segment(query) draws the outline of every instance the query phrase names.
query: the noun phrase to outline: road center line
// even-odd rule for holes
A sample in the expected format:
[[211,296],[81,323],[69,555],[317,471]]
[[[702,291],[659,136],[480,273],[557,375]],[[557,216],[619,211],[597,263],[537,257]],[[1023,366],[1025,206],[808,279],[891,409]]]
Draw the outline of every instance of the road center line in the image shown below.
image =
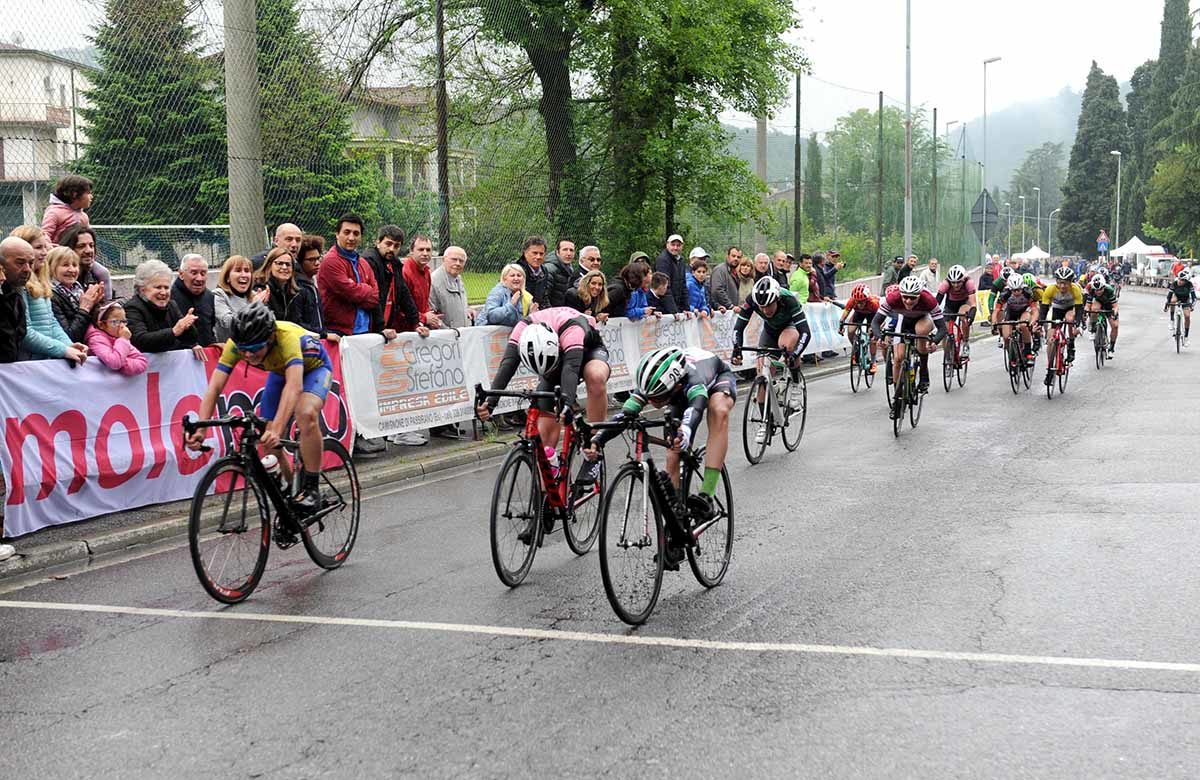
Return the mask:
[[775,642],[727,641],[647,636],[419,621],[334,617],[224,611],[214,612],[67,603],[0,600],[0,608],[173,618],[355,627],[413,631],[452,633],[599,644],[705,650],[728,652],[852,656],[945,661],[1009,665],[1052,666],[1130,671],[1156,671],[1200,674],[1200,663],[1192,663],[949,651]]

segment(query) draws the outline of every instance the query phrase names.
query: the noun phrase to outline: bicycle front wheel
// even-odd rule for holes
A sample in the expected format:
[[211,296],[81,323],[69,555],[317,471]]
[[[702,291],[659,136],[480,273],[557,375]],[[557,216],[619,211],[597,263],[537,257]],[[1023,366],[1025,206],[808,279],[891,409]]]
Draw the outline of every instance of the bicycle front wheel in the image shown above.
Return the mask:
[[918,389],[917,385],[913,384],[914,380],[911,379],[907,382],[909,395],[908,408],[910,427],[915,428],[919,421],[923,407],[923,402],[925,394]]
[[1007,369],[1010,381],[1010,385],[1013,393],[1018,394],[1021,382],[1020,377],[1021,366],[1023,365],[1024,359],[1019,346],[1019,339],[1015,334],[1009,336],[1005,353],[1008,363]]
[[[784,409],[785,417],[781,430],[781,434],[785,448],[790,452],[794,452],[798,447],[803,436],[806,421],[807,407],[807,391],[806,382],[803,373],[798,372],[798,381],[790,388],[788,402]],[[799,404],[798,409],[791,406],[793,397]]]
[[[721,583],[727,571],[731,557],[734,531],[734,515],[732,485],[726,469],[722,467],[716,492],[712,499],[714,515],[710,523],[702,529],[694,544],[687,549],[689,564],[696,579],[703,587],[712,588]],[[683,489],[685,497],[699,492],[703,479],[703,460],[704,450],[700,450],[683,474]]]
[[[239,456],[229,456],[214,463],[202,478],[194,493],[189,520],[189,546],[194,569],[203,587],[210,596],[223,603],[234,604],[245,600],[259,583],[266,565],[271,543],[271,529],[269,503],[265,491],[246,470]],[[206,532],[216,532],[212,539],[201,538]]]
[[849,366],[850,382],[852,392],[857,393],[860,384],[862,383],[865,372],[865,367],[862,362],[862,350],[856,348],[853,353],[854,357]]
[[634,626],[644,623],[653,611],[661,589],[665,540],[662,520],[647,488],[641,463],[629,462],[620,468],[608,488],[600,514],[600,559],[602,580],[606,595],[615,613],[624,622]]
[[591,462],[581,455],[579,442],[577,438],[572,444],[571,451],[568,457],[568,472],[571,480],[568,484],[568,503],[563,524],[564,536],[568,546],[575,555],[584,555],[591,549],[595,542],[599,529],[599,513],[604,493],[606,468],[604,458],[600,459],[599,478],[594,482],[579,482],[580,473],[591,466]]
[[321,494],[321,509],[310,518],[298,518],[302,529],[301,539],[310,558],[319,566],[326,569],[336,569],[344,563],[355,543],[360,519],[360,489],[355,467],[349,454],[340,442],[330,437],[323,441],[324,457],[320,480]]
[[945,391],[949,393],[953,385],[956,366],[956,336],[952,333],[948,333],[943,351],[943,382]]
[[1183,328],[1183,317],[1181,313],[1176,316],[1174,338],[1177,354],[1181,353],[1181,347]]
[[492,497],[490,519],[491,554],[495,570],[500,580],[508,587],[515,587],[521,584],[530,570],[541,538],[541,524],[542,500],[533,454],[523,447],[514,447],[505,460],[497,479]]
[[[759,464],[766,449],[771,424],[770,405],[768,394],[771,390],[762,376],[755,379],[750,386],[744,411],[742,439],[747,460],[752,465]],[[757,442],[760,432],[762,440]]]
[[1101,321],[1097,323],[1097,331],[1094,344],[1095,348],[1095,360],[1097,369],[1102,369],[1106,360],[1107,344],[1106,322]]
[[860,362],[863,366],[864,375],[863,380],[867,389],[871,388],[873,384],[874,376],[870,369],[874,363],[872,353],[869,342],[863,342],[860,351]]

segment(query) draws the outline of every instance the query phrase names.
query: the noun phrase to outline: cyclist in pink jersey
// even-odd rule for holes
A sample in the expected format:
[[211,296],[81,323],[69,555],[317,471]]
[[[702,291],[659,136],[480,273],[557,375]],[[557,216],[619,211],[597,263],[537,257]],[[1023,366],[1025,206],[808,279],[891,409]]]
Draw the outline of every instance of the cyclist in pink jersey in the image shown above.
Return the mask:
[[[907,276],[899,283],[888,288],[871,323],[872,335],[879,340],[883,323],[888,320],[888,329],[901,333],[927,336],[937,328],[933,339],[916,342],[921,361],[919,389],[923,392],[927,391],[929,382],[928,357],[945,336],[946,326],[942,310],[935,297],[917,276]],[[906,345],[896,338],[893,351],[892,377],[900,377],[900,367],[904,359]]]
[[946,278],[939,286],[937,292],[937,302],[941,305],[946,316],[960,314],[964,315],[965,335],[968,342],[970,338],[970,328],[975,318],[977,307],[977,290],[974,281],[970,279],[964,267],[956,264],[948,270]]

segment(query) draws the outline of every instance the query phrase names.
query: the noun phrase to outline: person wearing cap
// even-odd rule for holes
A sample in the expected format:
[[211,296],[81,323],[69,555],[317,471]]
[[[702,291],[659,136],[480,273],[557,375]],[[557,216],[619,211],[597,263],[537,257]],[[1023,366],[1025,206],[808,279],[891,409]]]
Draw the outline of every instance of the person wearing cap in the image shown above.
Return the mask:
[[688,309],[688,297],[686,275],[686,263],[682,255],[683,239],[680,234],[672,234],[668,238],[664,249],[657,258],[654,267],[655,272],[666,274],[670,281],[669,292],[663,301],[663,313],[669,314],[686,313]]
[[898,283],[901,277],[901,272],[905,267],[905,261],[903,256],[895,256],[893,259],[893,266],[884,272],[881,285],[881,294],[885,293],[890,286]]

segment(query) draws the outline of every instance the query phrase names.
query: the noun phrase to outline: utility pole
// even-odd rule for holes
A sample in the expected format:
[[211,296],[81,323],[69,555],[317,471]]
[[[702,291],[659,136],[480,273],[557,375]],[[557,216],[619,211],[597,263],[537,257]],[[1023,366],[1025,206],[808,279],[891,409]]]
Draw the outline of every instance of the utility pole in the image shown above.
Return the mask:
[[260,95],[257,67],[256,0],[225,0],[223,14],[225,33],[224,71],[227,136],[227,158],[229,190],[230,253],[251,256],[261,250],[265,240],[264,198],[263,194]]
[[833,182],[833,226],[832,233],[833,241],[836,243],[838,235],[839,215],[838,182],[838,156],[837,147],[831,141]]
[[[987,145],[987,65],[1000,61],[1001,57],[998,56],[983,60],[983,143],[981,181],[981,190],[987,193],[986,179],[987,157],[988,152]],[[986,242],[987,232],[987,208],[984,200],[982,232],[982,252],[984,259],[988,255]]]
[[936,248],[938,224],[938,188],[937,183],[938,161],[938,126],[937,113],[938,109],[934,106],[933,113],[933,132],[932,136],[933,144],[932,179],[932,224],[930,250],[930,257],[936,257]]
[[796,258],[801,254],[803,222],[802,215],[802,192],[801,185],[803,172],[802,167],[801,101],[801,90],[802,72],[797,71],[796,78],[795,135],[794,142],[794,186],[793,209],[793,230],[794,244],[793,253]]
[[[765,115],[757,117],[756,136],[756,174],[765,184],[767,180],[767,117]],[[766,252],[766,239],[761,230],[756,227],[755,234],[755,252]]]
[[912,255],[912,117],[911,104],[912,82],[911,59],[911,0],[906,0],[906,109],[905,132],[905,163],[904,208],[905,254],[906,258]]
[[883,228],[884,150],[884,127],[883,122],[884,94],[881,90],[878,96],[878,133],[877,156],[878,169],[877,180],[876,225],[877,274],[883,274],[883,250],[882,246]]
[[[960,194],[961,203],[962,225],[960,229],[960,249],[962,244],[961,243],[965,238],[970,219],[970,215],[967,207],[965,183],[966,171],[966,141],[965,137],[966,125],[965,122],[960,129],[961,161]],[[962,257],[966,258],[968,253],[964,252]]]
[[436,130],[440,252],[444,252],[451,242],[449,190],[448,104],[445,75],[444,6],[443,0],[435,0],[436,63]]

